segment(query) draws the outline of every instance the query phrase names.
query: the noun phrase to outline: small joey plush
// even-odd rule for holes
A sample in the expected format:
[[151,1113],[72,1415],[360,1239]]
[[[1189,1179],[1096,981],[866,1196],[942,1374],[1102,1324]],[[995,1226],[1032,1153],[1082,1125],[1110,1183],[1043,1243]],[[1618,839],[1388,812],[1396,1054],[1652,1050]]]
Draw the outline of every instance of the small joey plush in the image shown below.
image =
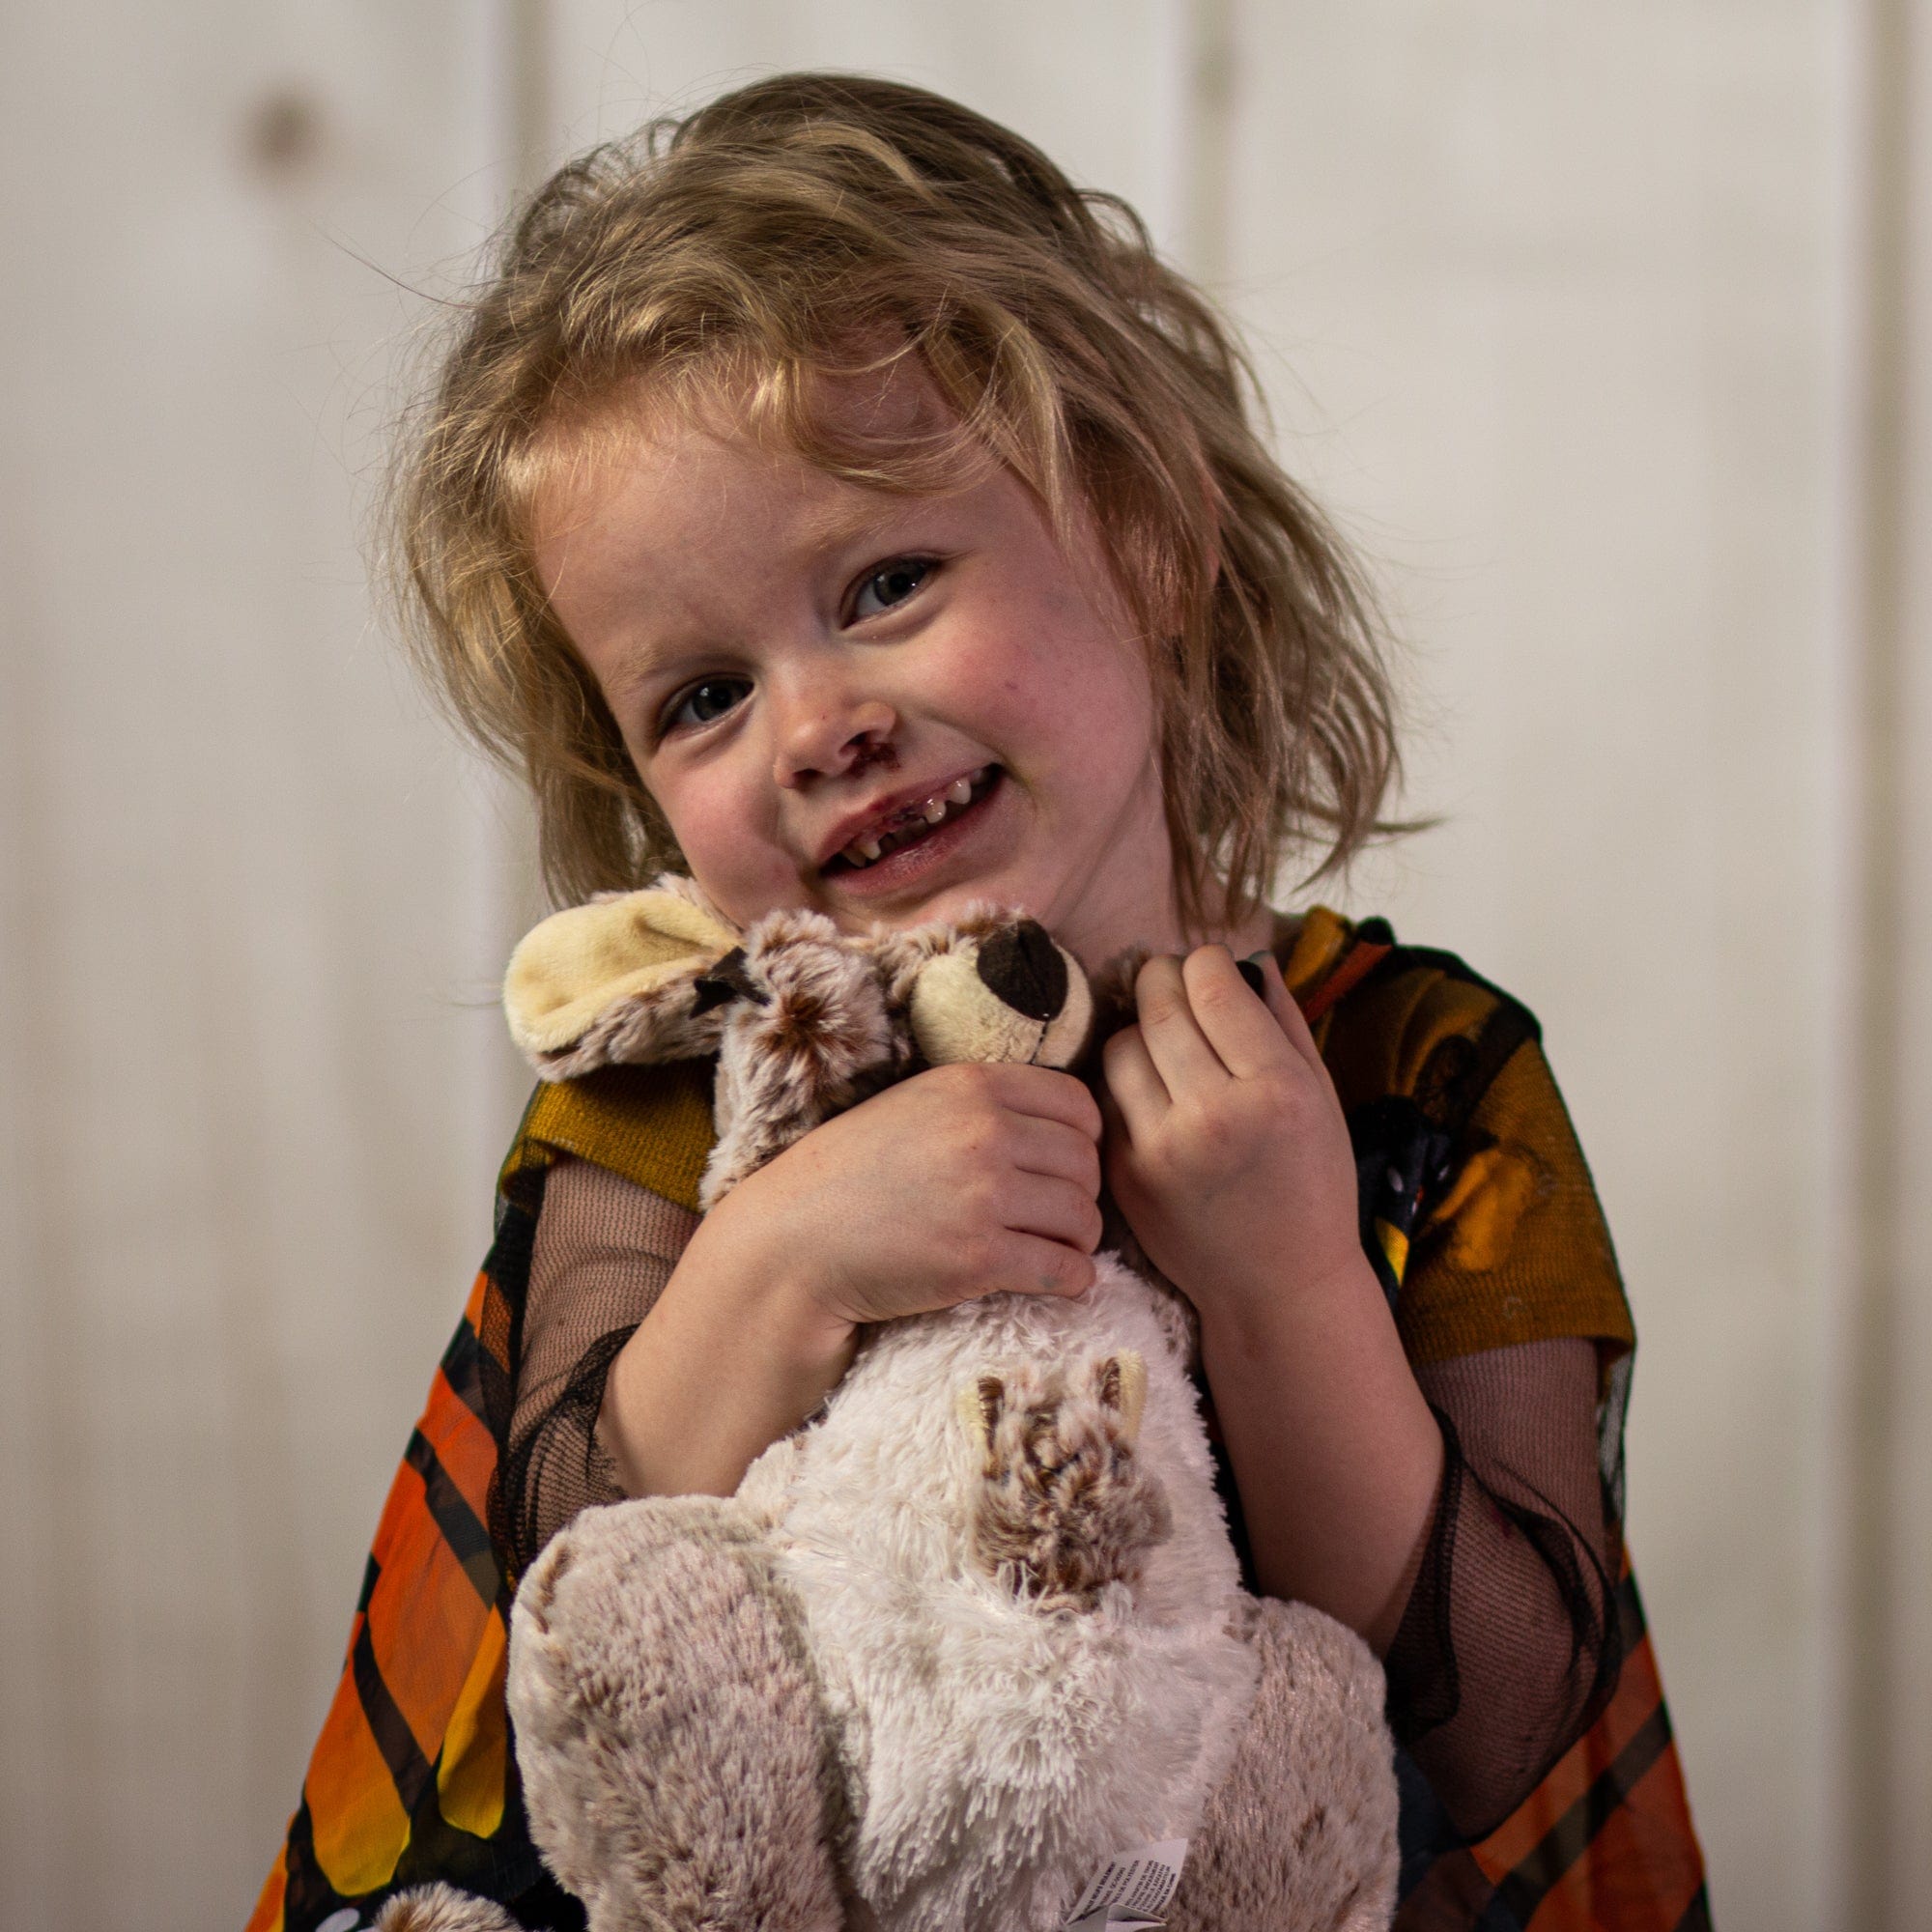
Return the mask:
[[[554,1872],[585,1902],[592,1929],[878,1927],[883,1932],[1062,1926],[1086,1883],[1115,1855],[1158,1841],[1192,1840],[1170,1926],[1370,1927],[1387,1923],[1395,1876],[1394,1786],[1378,1666],[1357,1638],[1316,1611],[1250,1597],[1229,1538],[1176,1296],[1108,1252],[1079,1297],[996,1293],[865,1330],[852,1366],[816,1416],[757,1458],[732,1498],[655,1497],[583,1513],[550,1544],[522,1583],[513,1617],[509,1693],[531,1828]],[[824,1120],[923,1067],[970,1059],[1072,1066],[1088,1038],[1094,1006],[1081,966],[1029,918],[980,906],[952,922],[848,936],[814,912],[777,911],[739,934],[683,879],[554,915],[518,949],[505,987],[512,1033],[545,1077],[716,1054],[716,1144],[700,1186],[705,1208]]]

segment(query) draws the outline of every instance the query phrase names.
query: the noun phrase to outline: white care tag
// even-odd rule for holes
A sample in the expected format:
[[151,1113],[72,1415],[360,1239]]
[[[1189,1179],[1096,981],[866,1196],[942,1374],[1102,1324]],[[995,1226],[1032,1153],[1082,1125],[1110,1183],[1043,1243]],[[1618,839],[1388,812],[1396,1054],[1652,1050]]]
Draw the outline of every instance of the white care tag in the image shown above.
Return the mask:
[[1064,1932],[1142,1932],[1164,1923],[1162,1917],[1178,1887],[1190,1841],[1178,1839],[1141,1846],[1114,1856],[1087,1887],[1064,1927]]

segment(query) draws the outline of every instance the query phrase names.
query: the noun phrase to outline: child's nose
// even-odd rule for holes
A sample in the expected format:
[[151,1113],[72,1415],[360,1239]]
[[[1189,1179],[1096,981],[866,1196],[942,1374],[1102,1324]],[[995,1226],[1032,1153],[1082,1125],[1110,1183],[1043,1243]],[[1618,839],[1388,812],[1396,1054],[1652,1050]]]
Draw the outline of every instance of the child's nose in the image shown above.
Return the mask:
[[812,779],[853,771],[874,761],[889,765],[893,757],[891,741],[899,722],[892,706],[874,697],[847,703],[823,695],[801,699],[782,716],[778,729],[773,779],[781,788],[797,788]]

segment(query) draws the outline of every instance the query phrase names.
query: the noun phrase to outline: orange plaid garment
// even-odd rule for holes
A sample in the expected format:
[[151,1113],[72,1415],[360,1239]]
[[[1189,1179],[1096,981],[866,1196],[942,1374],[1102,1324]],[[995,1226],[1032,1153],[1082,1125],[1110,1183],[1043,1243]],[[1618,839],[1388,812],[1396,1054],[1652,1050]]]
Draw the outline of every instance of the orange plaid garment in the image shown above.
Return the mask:
[[496,1482],[511,1412],[517,1343],[545,1156],[521,1131],[502,1174],[497,1237],[438,1371],[382,1513],[351,1627],[346,1661],[281,1848],[247,1922],[247,1932],[346,1932],[370,1925],[389,1893],[435,1878],[513,1906],[527,1924],[582,1927],[582,1913],[544,1873],[525,1823],[504,1695],[507,1620],[514,1587],[497,1524]]
[[[507,1435],[531,1244],[548,1164],[561,1151],[591,1160],[690,1207],[711,1144],[708,1065],[616,1071],[537,1091],[500,1176],[497,1238],[438,1372],[383,1514],[353,1623],[343,1673],[285,1840],[247,1932],[347,1932],[369,1923],[390,1892],[436,1877],[501,1902],[530,1927],[582,1927],[582,1910],[547,1878],[528,1839],[503,1696],[504,1631],[515,1584],[495,1485]],[[1432,1360],[1520,1340],[1595,1335],[1605,1355],[1606,1441],[1616,1432],[1632,1336],[1622,1292],[1582,1162],[1534,1047],[1535,1021],[1450,956],[1397,947],[1379,922],[1357,928],[1318,907],[1303,923],[1284,973],[1312,1024],[1356,1137],[1364,1246],[1382,1280],[1412,1360]],[[1397,1932],[1667,1932],[1708,1925],[1702,1868],[1634,1581],[1626,1569],[1618,1608],[1626,1655],[1614,1696],[1516,1813],[1476,1846],[1463,1843],[1413,1764],[1402,1758],[1404,1874]],[[1514,1129],[1542,1150],[1526,1156]]]
[[1521,1932],[1709,1932],[1711,1920],[1702,1866],[1657,1665],[1627,1560],[1617,1607],[1627,1649],[1615,1693],[1598,1719],[1503,1825],[1472,1847],[1460,1843],[1410,1766],[1404,1766],[1404,1897],[1394,1932],[1460,1932],[1460,1928],[1521,1928]]

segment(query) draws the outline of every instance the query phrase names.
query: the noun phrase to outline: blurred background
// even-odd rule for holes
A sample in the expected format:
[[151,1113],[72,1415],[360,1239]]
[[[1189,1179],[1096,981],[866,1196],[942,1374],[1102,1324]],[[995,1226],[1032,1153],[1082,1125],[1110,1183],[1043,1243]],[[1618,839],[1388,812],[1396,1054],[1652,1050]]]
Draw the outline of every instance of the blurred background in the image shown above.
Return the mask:
[[956,95],[1036,138],[1084,182],[1120,191],[1251,332],[1286,458],[1371,555],[1411,652],[1414,805],[1443,822],[1322,895],[1463,955],[1536,1009],[1615,1230],[1642,1338],[1630,1420],[1630,1524],[1722,1926],[1923,1928],[1932,1782],[1932,567],[1918,539],[1932,494],[1932,11],[1900,0],[1641,0],[1579,9],[1493,0],[272,0],[15,8],[4,25],[0,708],[0,1923],[62,1932],[239,1924],[267,1869],[330,1690],[379,1503],[490,1232],[491,1180],[526,1092],[492,1004],[506,948],[536,911],[519,806],[427,713],[373,614],[359,543],[412,356],[516,193],[575,148],[777,67],[885,71]]

